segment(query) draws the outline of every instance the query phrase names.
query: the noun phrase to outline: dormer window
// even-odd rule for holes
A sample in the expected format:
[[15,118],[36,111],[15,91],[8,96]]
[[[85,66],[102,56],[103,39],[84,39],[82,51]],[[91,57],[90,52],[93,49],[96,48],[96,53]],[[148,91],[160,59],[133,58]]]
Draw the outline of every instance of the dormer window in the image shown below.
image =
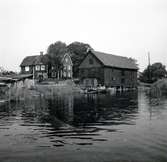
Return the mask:
[[28,72],[30,68],[28,67],[30,66],[25,66],[25,71]]

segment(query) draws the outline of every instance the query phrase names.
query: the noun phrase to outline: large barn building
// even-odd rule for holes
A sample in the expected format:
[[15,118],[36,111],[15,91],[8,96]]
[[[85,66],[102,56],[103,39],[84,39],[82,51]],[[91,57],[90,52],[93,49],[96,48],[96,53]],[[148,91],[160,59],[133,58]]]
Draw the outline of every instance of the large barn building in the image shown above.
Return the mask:
[[87,87],[95,87],[99,85],[103,85],[107,87],[126,88],[132,88],[137,87],[137,74],[138,68],[134,61],[133,60],[126,57],[118,56],[95,51],[91,50],[92,51],[89,51],[87,55],[80,65],[79,68],[79,75],[81,82],[81,84]]

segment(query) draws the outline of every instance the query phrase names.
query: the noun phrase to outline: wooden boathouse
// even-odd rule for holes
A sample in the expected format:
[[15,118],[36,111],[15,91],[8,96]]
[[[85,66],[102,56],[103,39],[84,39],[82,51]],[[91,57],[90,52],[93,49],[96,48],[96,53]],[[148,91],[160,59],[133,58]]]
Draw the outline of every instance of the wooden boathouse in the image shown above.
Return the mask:
[[91,50],[90,50],[85,58],[82,62],[79,67],[79,74],[80,80],[82,85],[86,87],[96,87],[99,85],[108,87],[125,88],[136,88],[137,86],[137,74],[138,68],[134,60],[129,58],[115,55],[109,54],[104,53]]

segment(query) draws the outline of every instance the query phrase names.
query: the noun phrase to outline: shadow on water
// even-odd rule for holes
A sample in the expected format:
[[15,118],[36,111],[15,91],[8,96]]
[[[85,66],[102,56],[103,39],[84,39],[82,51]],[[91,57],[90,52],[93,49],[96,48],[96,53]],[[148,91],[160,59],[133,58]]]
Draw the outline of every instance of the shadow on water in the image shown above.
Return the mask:
[[117,131],[113,126],[120,125],[131,125],[135,124],[135,119],[138,114],[138,96],[137,92],[127,92],[125,93],[116,93],[115,95],[105,94],[72,94],[56,95],[48,97],[44,96],[40,96],[36,98],[31,98],[31,99],[16,103],[9,103],[1,107],[0,112],[0,119],[5,117],[7,121],[12,117],[17,116],[17,120],[21,120],[20,126],[27,127],[33,127],[34,130],[38,130],[42,133],[41,138],[48,137],[55,146],[62,146],[65,144],[64,139],[71,139],[88,140],[85,142],[77,141],[79,142],[73,142],[78,145],[92,145],[96,141],[105,141],[108,139],[101,138],[99,137],[102,132],[109,132],[113,133]]

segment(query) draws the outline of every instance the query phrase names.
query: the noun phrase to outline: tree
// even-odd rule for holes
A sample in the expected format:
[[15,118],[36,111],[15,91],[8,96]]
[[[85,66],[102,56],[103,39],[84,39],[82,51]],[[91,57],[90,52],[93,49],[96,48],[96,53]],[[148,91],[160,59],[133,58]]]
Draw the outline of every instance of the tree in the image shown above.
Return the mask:
[[63,54],[67,52],[67,48],[66,44],[60,41],[58,41],[50,45],[49,46],[47,50],[47,53],[50,54],[59,55]]
[[165,65],[161,64],[163,63],[156,62],[158,63],[155,63],[151,65],[147,66],[147,67],[142,73],[139,79],[140,81],[148,83],[152,83],[158,80],[158,79],[162,79],[162,78],[166,77],[167,73]]
[[78,77],[79,67],[79,66],[87,54],[88,50],[91,49],[92,49],[90,45],[85,43],[79,42],[74,42],[72,43],[67,46],[68,50],[70,53],[71,58],[73,63],[73,75],[74,77]]
[[18,74],[17,73],[10,70],[11,71],[6,70],[2,67],[0,67],[0,76],[14,75]]
[[53,66],[54,67],[56,71],[58,71],[62,68],[61,65],[61,56],[62,56],[67,52],[67,48],[66,44],[60,41],[58,41],[54,43],[49,45],[48,50],[47,48],[48,59],[49,57],[49,62],[50,66]]

